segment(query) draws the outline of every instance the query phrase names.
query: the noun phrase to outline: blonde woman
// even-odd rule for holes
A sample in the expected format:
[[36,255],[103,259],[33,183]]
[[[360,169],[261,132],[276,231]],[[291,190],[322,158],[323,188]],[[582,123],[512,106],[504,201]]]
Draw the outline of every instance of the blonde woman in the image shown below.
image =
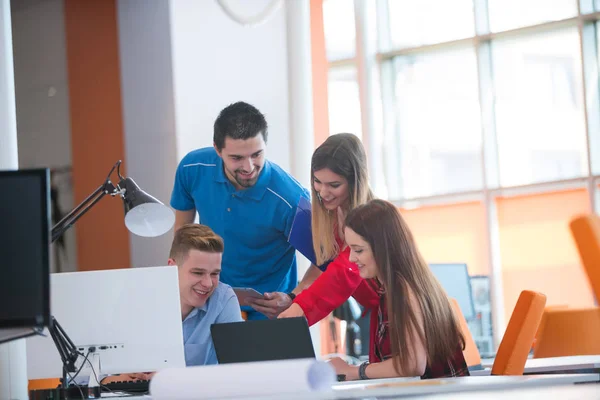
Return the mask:
[[349,260],[350,248],[346,245],[344,235],[344,223],[347,213],[372,199],[373,195],[368,183],[367,160],[361,141],[354,134],[342,133],[331,136],[315,150],[311,160],[312,226],[313,243],[318,265],[322,265],[330,261],[326,269],[311,285],[295,297],[293,304],[278,318],[305,316],[311,325],[321,320],[347,300],[350,296],[354,296],[363,306],[368,307],[362,300],[372,299],[373,291],[360,276],[358,268]]

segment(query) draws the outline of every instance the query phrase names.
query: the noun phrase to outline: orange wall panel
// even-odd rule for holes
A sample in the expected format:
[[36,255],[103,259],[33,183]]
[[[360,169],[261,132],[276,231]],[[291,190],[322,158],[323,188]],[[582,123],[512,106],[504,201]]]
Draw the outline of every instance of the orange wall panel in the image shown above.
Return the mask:
[[443,206],[424,207],[416,209],[400,209],[402,214],[412,231],[422,254],[428,263],[466,263],[471,275],[488,274],[487,255],[487,245],[485,231],[485,215],[482,203],[474,202]]
[[594,299],[568,226],[570,220],[577,215],[591,212],[588,193],[585,189],[497,199],[497,206],[500,231],[500,245],[506,318],[510,316],[521,290],[532,290],[544,293],[547,297],[547,305],[568,305],[572,307],[584,307],[594,305]]
[[[75,203],[79,203],[102,184],[113,164],[122,158],[125,168],[121,98],[117,14],[115,0],[65,0],[64,4],[71,130],[73,183]],[[120,199],[106,197],[76,223],[78,270],[93,270],[130,267],[129,236],[124,223],[123,206]]]

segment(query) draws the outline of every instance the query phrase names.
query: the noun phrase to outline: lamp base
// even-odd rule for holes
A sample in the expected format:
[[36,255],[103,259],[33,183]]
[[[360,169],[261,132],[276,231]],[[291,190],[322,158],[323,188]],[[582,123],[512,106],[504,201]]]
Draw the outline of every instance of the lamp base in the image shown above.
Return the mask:
[[99,399],[101,396],[101,387],[95,387],[91,388],[87,386],[79,386],[79,388],[75,386],[70,386],[69,388],[65,389],[61,387],[53,389],[49,389],[29,390],[29,400],[61,400],[84,399]]

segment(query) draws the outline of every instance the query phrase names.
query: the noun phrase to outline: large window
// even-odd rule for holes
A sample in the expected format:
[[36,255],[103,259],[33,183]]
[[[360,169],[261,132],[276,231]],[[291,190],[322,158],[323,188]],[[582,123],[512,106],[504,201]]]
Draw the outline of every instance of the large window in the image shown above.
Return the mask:
[[353,133],[360,137],[362,129],[361,122],[361,111],[359,90],[356,67],[352,66],[344,66],[337,68],[330,68],[328,76],[328,98],[329,120],[329,130],[330,134],[340,133],[344,132]]
[[390,20],[390,33],[394,48],[411,47],[469,37],[474,34],[473,6],[472,0],[431,0],[427,1],[409,0],[390,0],[388,4],[388,14],[394,18]]
[[481,164],[481,126],[478,97],[476,56],[472,48],[422,55],[398,57],[394,61],[396,67],[395,90],[397,128],[400,139],[399,148],[395,150],[400,157],[400,191],[405,198],[426,196],[465,190],[481,189],[482,185]]
[[587,174],[587,156],[581,58],[577,27],[516,38],[501,39],[493,43],[493,63],[496,110],[496,129],[498,141],[500,180],[504,186],[517,185],[579,177]]
[[[600,117],[599,84],[600,0],[354,0],[323,0],[324,19],[330,67],[329,82],[330,126],[333,132],[347,129],[357,133],[367,145],[371,171],[383,171],[376,177],[406,218],[428,263],[467,263],[470,274],[489,277],[495,341],[497,345],[520,292],[529,289],[546,293],[549,305],[589,306],[595,303],[568,227],[569,221],[579,214],[600,211]],[[377,45],[370,46],[374,27]],[[367,72],[378,70],[377,81]]]
[[355,23],[354,6],[352,1],[344,0],[323,0],[323,12],[325,36],[325,41],[327,57],[330,61],[347,58],[354,57],[355,53]]
[[569,18],[576,16],[578,12],[577,0],[488,0],[490,31],[496,32],[529,26],[530,25]]

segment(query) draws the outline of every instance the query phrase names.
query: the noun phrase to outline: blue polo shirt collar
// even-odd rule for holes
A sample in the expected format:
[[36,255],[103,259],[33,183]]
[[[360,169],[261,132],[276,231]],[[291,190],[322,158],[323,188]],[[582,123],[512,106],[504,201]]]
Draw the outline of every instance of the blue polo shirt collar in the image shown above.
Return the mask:
[[[247,189],[236,191],[241,197],[247,197],[257,201],[260,201],[263,197],[269,185],[271,177],[271,163],[266,159],[263,168],[255,185]],[[217,168],[215,168],[215,182],[226,183],[236,190],[233,185],[226,176],[224,169],[223,161],[221,157],[217,157],[218,159],[216,164]]]
[[215,180],[216,182],[225,183],[229,183],[229,181],[225,174],[223,162],[221,157],[217,155],[217,159],[215,171]]
[[209,298],[202,307],[200,307],[192,309],[192,310],[184,320],[184,321],[190,319],[194,318],[200,311],[204,312],[205,313],[205,315],[208,310],[208,303],[210,299],[211,298]]

